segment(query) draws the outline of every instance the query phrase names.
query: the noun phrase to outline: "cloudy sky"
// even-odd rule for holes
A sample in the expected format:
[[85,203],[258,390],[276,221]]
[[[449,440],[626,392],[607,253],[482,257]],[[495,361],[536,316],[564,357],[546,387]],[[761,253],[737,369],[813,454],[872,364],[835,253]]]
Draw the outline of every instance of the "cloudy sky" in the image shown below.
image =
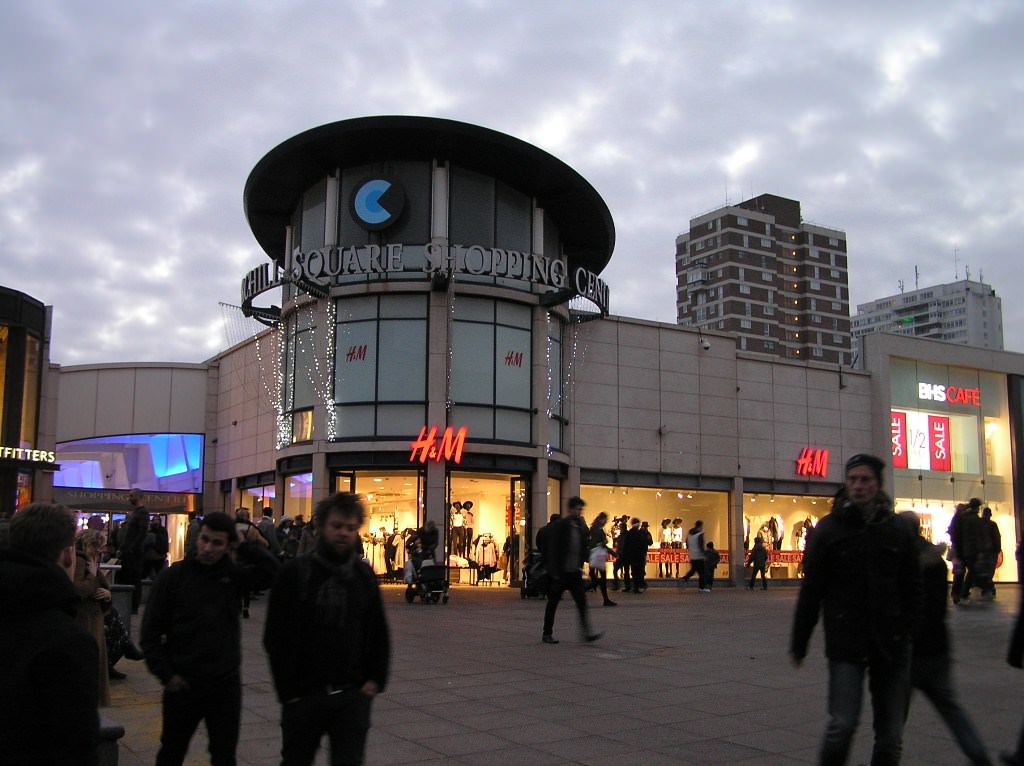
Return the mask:
[[275,145],[313,126],[354,117],[383,114],[429,115],[476,123],[536,144],[580,171],[607,201],[618,229],[615,253],[603,276],[610,287],[613,314],[674,322],[674,239],[697,214],[765,192],[799,199],[806,220],[847,231],[852,304],[914,287],[916,265],[921,287],[969,276],[992,284],[1003,298],[1006,348],[1024,352],[1024,306],[1010,286],[1024,283],[1024,4],[1016,0],[891,1],[801,0],[711,1],[532,0],[136,3],[56,1],[0,3],[0,282],[54,306],[52,361],[65,365],[112,361],[203,361],[229,344],[220,302],[237,304],[242,274],[264,261],[242,213],[242,188],[253,165]]

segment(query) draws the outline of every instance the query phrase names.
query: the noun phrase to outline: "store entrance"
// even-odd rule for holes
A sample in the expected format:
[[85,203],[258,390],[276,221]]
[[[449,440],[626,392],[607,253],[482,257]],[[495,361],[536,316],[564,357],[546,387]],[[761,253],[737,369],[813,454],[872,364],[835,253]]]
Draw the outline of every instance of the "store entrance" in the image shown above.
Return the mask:
[[521,574],[521,552],[525,550],[527,531],[529,527],[529,482],[526,476],[491,473],[452,472],[449,476],[449,519],[448,550],[453,582],[468,582],[478,584],[517,584]]
[[352,492],[362,495],[365,502],[366,518],[360,532],[364,555],[377,575],[398,577],[405,562],[406,542],[423,523],[423,488],[424,476],[418,471],[354,471],[336,474],[334,480],[335,491]]

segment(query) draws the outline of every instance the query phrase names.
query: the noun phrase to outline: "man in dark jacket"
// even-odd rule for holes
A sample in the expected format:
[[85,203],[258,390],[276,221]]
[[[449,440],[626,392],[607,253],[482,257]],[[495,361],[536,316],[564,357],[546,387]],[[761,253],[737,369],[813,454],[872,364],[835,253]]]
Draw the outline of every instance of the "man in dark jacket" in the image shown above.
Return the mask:
[[593,632],[590,627],[582,576],[582,568],[588,557],[589,530],[581,515],[585,503],[579,496],[573,496],[568,501],[566,514],[549,526],[544,542],[545,563],[550,577],[542,634],[542,642],[556,645],[559,641],[553,637],[553,626],[556,611],[563,592],[568,590],[577,606],[582,634],[586,642],[597,640],[602,634]]
[[987,533],[983,522],[979,515],[982,502],[977,498],[971,498],[962,514],[958,518],[958,531],[954,545],[956,556],[961,561],[963,572],[962,586],[955,603],[965,602],[969,601],[971,590],[974,586],[978,571],[979,557],[983,554],[987,541]]
[[835,497],[832,511],[817,525],[804,554],[804,573],[793,624],[790,653],[796,667],[806,656],[808,643],[820,612],[824,611],[825,651],[829,661],[829,719],[820,753],[820,764],[845,764],[860,713],[865,673],[871,674],[869,686],[874,714],[875,739],[872,766],[898,764],[901,756],[903,723],[909,690],[910,649],[920,610],[921,589],[917,550],[909,526],[893,513],[890,500],[882,491],[883,461],[871,455],[858,454],[846,461],[844,486]]
[[[215,511],[204,516],[196,543],[196,553],[162,571],[153,584],[142,623],[141,642],[148,668],[164,684],[161,745],[156,758],[157,766],[175,766],[183,763],[191,739],[200,721],[205,720],[208,736],[212,766],[234,766],[240,725],[241,703],[241,640],[240,621],[241,599],[245,590],[270,587],[279,565],[264,545],[250,538],[259,532],[250,527],[248,541],[228,515]],[[237,544],[238,563],[233,561]]]
[[12,764],[95,764],[99,729],[98,711],[98,647],[93,637],[76,622],[75,615],[80,599],[72,584],[76,558],[74,551],[75,518],[65,506],[33,502],[15,514],[9,525],[9,547],[0,550],[0,653],[6,666],[0,676],[0,761]]
[[270,594],[263,643],[269,657],[275,689],[281,703],[282,763],[286,766],[312,764],[324,733],[330,737],[331,763],[362,764],[373,698],[386,687],[390,660],[389,634],[375,574],[358,554],[359,532],[366,513],[356,495],[338,492],[319,502],[313,513],[318,535],[314,551],[285,564]]
[[649,531],[641,527],[640,519],[633,517],[630,523],[630,529],[621,535],[620,546],[620,556],[624,559],[623,566],[629,568],[629,577],[626,581],[627,585],[625,592],[639,594],[646,589],[645,571],[647,552],[652,540]]
[[118,584],[131,585],[134,589],[131,594],[132,614],[137,614],[141,600],[141,582],[143,573],[145,540],[149,526],[149,515],[142,503],[142,492],[134,487],[129,493],[128,500],[131,510],[123,524],[123,536],[119,544],[118,556],[121,569],[118,575]]

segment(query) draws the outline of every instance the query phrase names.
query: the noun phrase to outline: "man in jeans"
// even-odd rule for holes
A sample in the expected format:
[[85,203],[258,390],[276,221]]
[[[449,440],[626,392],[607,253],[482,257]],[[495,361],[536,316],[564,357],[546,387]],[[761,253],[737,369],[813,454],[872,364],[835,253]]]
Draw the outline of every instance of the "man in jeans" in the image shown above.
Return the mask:
[[825,651],[829,661],[828,722],[818,761],[824,766],[846,763],[861,707],[865,674],[869,675],[875,738],[871,766],[892,766],[901,761],[903,723],[910,689],[911,638],[915,631],[921,607],[921,578],[913,534],[908,524],[893,513],[891,501],[882,490],[883,461],[872,455],[858,454],[846,461],[844,486],[834,498],[832,510],[816,527],[804,554],[804,573],[793,625],[790,653],[795,666],[801,665],[820,611],[824,613]]

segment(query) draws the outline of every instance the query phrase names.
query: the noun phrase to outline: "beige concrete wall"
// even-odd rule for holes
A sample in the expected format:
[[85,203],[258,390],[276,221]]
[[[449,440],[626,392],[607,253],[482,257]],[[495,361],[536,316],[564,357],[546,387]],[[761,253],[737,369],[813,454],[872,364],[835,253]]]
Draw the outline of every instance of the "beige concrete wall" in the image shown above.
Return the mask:
[[666,474],[787,481],[806,481],[795,474],[795,460],[805,446],[830,450],[829,472],[823,483],[840,482],[842,461],[851,454],[873,448],[870,376],[811,362],[791,362],[736,351],[732,337],[705,333],[710,349],[704,349],[698,332],[675,326],[615,317],[576,327],[576,351],[572,373],[571,414],[575,427],[573,462],[583,468],[624,473]]
[[75,366],[60,368],[58,391],[57,440],[62,441],[109,435],[151,433],[205,433],[207,429],[207,366],[202,364],[150,364],[143,363]]

